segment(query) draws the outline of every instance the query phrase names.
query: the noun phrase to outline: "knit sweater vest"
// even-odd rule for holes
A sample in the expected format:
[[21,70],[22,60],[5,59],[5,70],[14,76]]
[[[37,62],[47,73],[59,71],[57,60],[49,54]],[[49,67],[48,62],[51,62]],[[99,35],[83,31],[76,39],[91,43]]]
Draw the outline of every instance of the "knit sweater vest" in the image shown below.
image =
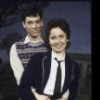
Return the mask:
[[24,44],[24,40],[26,39],[21,39],[23,40],[20,40],[14,44],[16,44],[16,47],[17,53],[21,61],[24,68],[26,68],[27,64],[30,59],[30,57],[37,53],[42,53],[47,52],[47,49],[44,43],[40,41],[41,42],[35,43],[29,43],[31,42]]

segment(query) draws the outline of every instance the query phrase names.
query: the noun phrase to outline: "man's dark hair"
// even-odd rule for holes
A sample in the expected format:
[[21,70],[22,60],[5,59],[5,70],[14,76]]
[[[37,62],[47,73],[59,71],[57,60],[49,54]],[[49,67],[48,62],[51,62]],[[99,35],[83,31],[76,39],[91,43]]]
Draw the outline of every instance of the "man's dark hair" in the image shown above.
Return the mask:
[[25,21],[26,17],[32,16],[36,16],[35,17],[39,15],[42,21],[43,13],[42,9],[38,6],[36,5],[31,4],[33,5],[29,5],[23,10],[22,17],[22,21],[26,22]]
[[[50,49],[51,48],[49,44],[49,37],[51,29],[58,27],[62,30],[63,30],[63,31],[66,35],[68,39],[70,39],[70,37],[71,33],[69,24],[67,23],[68,22],[63,19],[59,19],[55,18],[51,20],[50,20],[47,25],[45,31],[45,42],[48,48]],[[71,42],[69,41],[67,43],[67,47],[65,48],[68,48],[69,47]]]

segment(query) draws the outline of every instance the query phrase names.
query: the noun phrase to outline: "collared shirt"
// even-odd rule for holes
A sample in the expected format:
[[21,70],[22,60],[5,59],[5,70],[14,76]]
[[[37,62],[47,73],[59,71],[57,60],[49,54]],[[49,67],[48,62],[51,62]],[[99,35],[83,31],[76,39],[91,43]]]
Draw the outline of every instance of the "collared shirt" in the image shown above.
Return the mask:
[[[33,43],[35,42],[30,41],[30,40],[27,35],[24,42],[24,44],[30,43],[28,42]],[[37,42],[43,42],[43,43],[45,42],[41,39],[41,40]],[[36,41],[35,43],[37,43]]]
[[[53,93],[54,90],[56,78],[57,71],[58,63],[55,59],[56,58],[54,52],[52,51],[51,65],[50,75],[45,88],[44,90],[44,94],[45,94],[53,95],[54,91]],[[65,76],[65,54],[64,56],[61,61],[63,62],[60,63],[61,67],[61,72],[62,76],[61,85],[61,92],[64,84]],[[65,99],[67,97],[68,99],[69,94],[69,90],[67,90],[63,96]]]
[[[11,48],[10,53],[10,60],[11,68],[13,69],[14,75],[16,79],[18,86],[20,83],[20,79],[24,70],[22,63],[19,58],[16,50],[16,46],[15,43],[14,43]],[[28,37],[27,35],[24,41],[24,44],[26,44],[30,42],[31,43],[32,43]],[[41,41],[42,42],[44,41],[41,39],[39,42]],[[35,44],[35,43],[34,42],[34,44]]]

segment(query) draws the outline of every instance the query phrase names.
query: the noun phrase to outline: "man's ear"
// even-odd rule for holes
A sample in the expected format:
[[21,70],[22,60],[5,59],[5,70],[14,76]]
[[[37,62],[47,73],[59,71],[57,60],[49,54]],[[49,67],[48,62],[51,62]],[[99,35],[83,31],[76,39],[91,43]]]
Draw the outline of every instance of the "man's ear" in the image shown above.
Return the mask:
[[25,29],[25,23],[26,22],[22,21],[22,24]]

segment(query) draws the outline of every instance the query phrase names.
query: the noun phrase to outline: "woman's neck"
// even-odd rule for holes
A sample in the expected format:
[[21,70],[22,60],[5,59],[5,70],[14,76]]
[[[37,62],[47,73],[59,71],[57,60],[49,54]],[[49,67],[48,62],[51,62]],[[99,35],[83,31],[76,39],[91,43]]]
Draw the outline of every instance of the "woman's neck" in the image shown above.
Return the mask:
[[55,52],[54,51],[55,57],[56,55],[57,60],[62,60],[64,58],[65,52],[66,51],[64,51],[59,53]]

